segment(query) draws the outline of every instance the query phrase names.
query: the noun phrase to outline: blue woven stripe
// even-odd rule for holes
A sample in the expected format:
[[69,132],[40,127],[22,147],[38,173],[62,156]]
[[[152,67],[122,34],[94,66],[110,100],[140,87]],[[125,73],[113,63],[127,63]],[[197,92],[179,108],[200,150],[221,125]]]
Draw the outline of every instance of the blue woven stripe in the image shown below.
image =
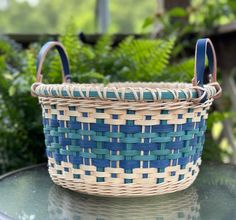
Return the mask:
[[[184,166],[188,163],[196,160],[201,156],[204,139],[204,132],[206,128],[204,119],[197,123],[189,122],[181,125],[177,125],[177,129],[174,131],[174,125],[170,125],[164,124],[145,127],[145,134],[141,133],[142,127],[138,125],[120,125],[120,133],[117,133],[119,127],[114,125],[91,123],[89,128],[88,123],[83,123],[83,131],[82,129],[81,122],[71,121],[66,122],[57,120],[56,116],[51,119],[43,119],[45,137],[45,141],[47,148],[47,156],[54,157],[56,161],[60,163],[61,161],[70,162],[74,165],[78,166],[81,164],[85,164],[89,165],[89,158],[93,165],[99,168],[116,167],[116,162],[119,161],[120,167],[126,170],[130,170],[140,167],[140,161],[143,161],[143,167],[165,168],[169,166],[172,159],[172,165],[177,165]],[[143,151],[143,155],[137,156],[138,151]],[[120,155],[116,155],[117,150],[126,156]],[[108,156],[110,151],[112,151],[112,155]],[[89,147],[93,152],[88,152]],[[145,142],[141,142],[142,137]],[[149,159],[143,160],[144,157]]]
[[[177,128],[175,132],[174,129],[174,125],[158,125],[150,126],[152,130],[152,134],[150,131],[149,136],[149,138],[153,138],[151,137],[153,136],[157,137],[155,133],[168,133],[172,134],[169,136],[177,136],[177,132],[182,131],[192,131],[196,130],[205,126],[206,125],[202,123],[204,122],[200,122],[192,123],[194,122],[190,122],[182,125],[177,125]],[[111,136],[115,135],[110,132],[110,126],[108,125],[103,125],[101,124],[100,128],[102,129],[98,130],[98,128],[100,124],[91,123],[90,131],[84,132],[89,129],[84,125],[84,129],[81,129],[81,125],[78,121],[77,124],[77,133],[81,134],[82,135],[92,135],[96,133],[97,132],[102,132],[106,133],[106,136],[113,137]],[[120,128],[120,133],[116,135],[118,136],[116,137],[123,138],[124,138],[126,134],[132,134],[136,135],[133,137],[140,137],[140,138],[144,136],[141,132],[142,128],[142,126],[138,125],[121,125]],[[59,123],[52,119],[53,122],[48,123],[44,123],[45,127],[49,126],[53,128],[57,128]],[[59,128],[57,133],[69,132],[67,133],[73,134],[70,129],[72,128],[70,127],[66,128],[65,129],[65,130]],[[182,133],[178,133],[181,135],[182,137]],[[75,127],[74,127],[71,129],[75,129]]]
[[[182,125],[177,125],[177,131],[185,130],[186,131],[190,131],[194,129],[198,129],[198,128],[203,126],[204,122],[204,120],[199,121],[201,122],[195,122],[197,123],[192,122],[188,122]],[[120,128],[120,132],[123,133],[129,134],[140,133],[142,130],[142,126],[138,125],[121,125]],[[173,132],[174,130],[174,125],[168,125],[163,124],[165,125],[161,125],[145,126],[147,127],[151,127],[153,133],[154,132]],[[110,131],[110,125],[106,124],[101,124],[91,123],[90,126],[90,131],[99,132],[103,132]],[[51,119],[49,123],[49,120],[44,118],[43,123],[44,125],[48,125],[52,127],[57,127],[59,126],[59,122],[55,119]],[[68,126],[69,127],[67,128],[80,130],[81,128],[81,123],[79,122],[74,122],[69,121],[67,122]],[[85,122],[84,125],[83,130],[89,129],[85,126]],[[64,122],[63,122],[61,127],[64,127]],[[116,130],[115,130],[113,131],[118,131]]]

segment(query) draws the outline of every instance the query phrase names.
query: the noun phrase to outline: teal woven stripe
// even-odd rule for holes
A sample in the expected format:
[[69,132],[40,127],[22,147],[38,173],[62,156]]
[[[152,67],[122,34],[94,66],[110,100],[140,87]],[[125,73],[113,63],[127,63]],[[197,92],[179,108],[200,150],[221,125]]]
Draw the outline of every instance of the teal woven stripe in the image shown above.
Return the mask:
[[[60,115],[66,114],[66,111],[58,111],[58,114],[54,114],[51,118],[43,120],[47,151],[48,156],[54,158],[59,163],[63,161],[71,163],[78,168],[80,164],[96,166],[97,171],[104,172],[105,167],[120,168],[124,169],[124,173],[132,173],[134,168],[148,168],[152,167],[165,172],[165,167],[178,165],[182,168],[191,162],[195,162],[201,155],[204,141],[204,133],[206,128],[205,121],[197,111],[196,112],[201,122],[195,122],[188,118],[185,123],[175,125],[166,120],[161,120],[157,125],[139,125],[135,124],[135,120],[131,120],[133,115],[138,113],[133,110],[127,110],[125,114],[129,114],[129,120],[125,120],[125,124],[119,125],[107,124],[106,119],[96,118],[96,122],[90,123],[82,122],[85,118],[89,117],[89,113],[85,110],[82,114],[80,119],[74,116],[70,116],[68,120],[60,119]],[[111,118],[114,120],[119,119],[119,114],[112,113]],[[166,115],[171,114],[171,111],[163,110],[159,113]],[[144,120],[151,120],[153,115],[145,115]],[[96,182],[104,182],[106,179],[98,177]],[[106,110],[99,108],[95,112],[105,113]],[[124,183],[131,183],[133,179],[125,179]],[[74,111],[77,109],[74,106],[69,108],[69,111]],[[92,175],[91,171],[86,171],[85,175]],[[195,111],[190,108],[185,111],[190,112]],[[112,174],[112,178],[118,178],[116,174]],[[144,174],[142,178],[148,178],[148,174]],[[56,109],[58,105],[54,105],[50,107]],[[184,114],[180,114],[177,118],[182,118]]]
[[95,149],[92,149],[92,153],[97,154],[99,154],[104,155],[109,154],[109,150],[108,149],[104,149],[100,148],[102,149],[97,148],[93,148]]
[[128,156],[135,156],[139,154],[139,151],[135,150],[123,150],[125,151],[121,151],[121,155]]
[[60,151],[59,151],[61,155],[70,156],[68,155],[76,156],[76,152],[70,151],[71,150],[60,149]]
[[91,136],[96,135],[96,132],[95,131],[87,130],[82,130],[82,129],[78,131],[79,134],[85,136],[86,135]]
[[170,142],[171,141],[171,137],[156,137],[152,139],[152,142],[156,142],[161,143]]
[[109,138],[105,136],[97,136],[96,134],[93,136],[91,136],[91,139],[98,142],[109,142],[110,138]]
[[87,159],[92,158],[96,158],[96,154],[87,152],[80,152],[80,156],[82,156],[84,158],[89,158]]
[[121,132],[120,133],[114,132],[105,132],[105,136],[109,137],[110,138],[124,138],[125,136],[125,134]]
[[[161,92],[161,99],[170,100],[174,99],[175,98],[173,94],[171,92],[167,91],[163,92]],[[153,96],[151,92],[146,91],[146,92],[143,93],[143,100],[147,101],[151,101],[153,100]],[[129,101],[134,101],[136,100],[134,94],[131,92],[126,92],[124,98]],[[107,91],[106,96],[108,99],[117,99],[116,96],[117,95],[113,92],[108,92]],[[90,91],[89,93],[89,97],[92,98],[99,98],[99,95],[97,91]],[[187,98],[185,93],[181,91],[178,94],[179,98],[184,100]],[[74,91],[73,94],[74,97],[81,97],[80,92],[78,91]],[[37,94],[40,95],[44,95],[48,96],[49,95],[46,89],[43,91]],[[62,94],[64,97],[68,97],[69,96],[66,90],[62,90]],[[195,98],[199,97],[198,96],[197,92],[193,91],[192,93],[192,97]],[[52,90],[51,92],[53,96],[57,96],[56,90]],[[140,94],[141,93],[137,92],[138,98],[140,98]],[[83,92],[84,96],[86,96],[86,92],[84,90]],[[118,93],[120,97],[122,96],[121,92]],[[102,90],[100,94],[104,95]],[[156,91],[156,95],[158,98],[158,94]]]
[[161,156],[170,154],[170,150],[168,149],[165,149],[161,150],[154,150],[150,153],[157,156]]
[[82,149],[80,146],[70,145],[69,144],[68,149],[71,151],[76,152],[80,152]]
[[51,143],[51,145],[47,145],[47,150],[51,152],[53,152],[60,149],[60,145],[57,143]]
[[183,153],[176,153],[168,155],[168,159],[176,159],[181,158],[182,154]]
[[77,133],[68,133],[68,137],[72,139],[81,139],[81,135]]
[[157,157],[154,155],[140,155],[132,157],[132,160],[147,161],[152,161],[157,160]]
[[133,137],[140,138],[154,138],[158,135],[155,133],[138,133],[133,135],[135,136]]
[[105,159],[112,160],[110,161],[115,161],[124,160],[124,156],[122,155],[105,155]]
[[66,133],[71,132],[71,129],[67,128],[64,128],[58,127],[58,132],[61,133]]
[[131,137],[125,137],[127,138],[122,138],[121,137],[120,142],[128,144],[136,143],[140,142],[140,139],[139,138]]
[[[55,128],[48,126],[46,126],[44,130],[45,133],[48,133],[55,138],[59,136],[63,133],[67,134],[70,139],[74,141],[79,140],[84,136],[89,136],[92,140],[97,142],[97,144],[101,143],[102,142],[110,142],[110,138],[118,138],[120,139],[120,143],[130,144],[139,143],[144,138],[149,138],[149,140],[153,143],[167,143],[171,141],[174,137],[181,137],[181,141],[186,141],[187,146],[188,145],[188,141],[192,139],[194,135],[198,137],[202,137],[204,135],[205,129],[201,130],[197,129],[185,132],[186,131],[171,132],[167,133],[163,133],[159,137],[157,133],[140,133],[130,134],[128,137],[125,133],[119,132],[121,133],[115,132],[104,132],[104,134],[100,134],[97,132],[90,130],[85,130],[79,129],[76,133],[71,130],[72,129],[64,128],[58,128],[58,132]],[[164,148],[165,150],[165,145]]]

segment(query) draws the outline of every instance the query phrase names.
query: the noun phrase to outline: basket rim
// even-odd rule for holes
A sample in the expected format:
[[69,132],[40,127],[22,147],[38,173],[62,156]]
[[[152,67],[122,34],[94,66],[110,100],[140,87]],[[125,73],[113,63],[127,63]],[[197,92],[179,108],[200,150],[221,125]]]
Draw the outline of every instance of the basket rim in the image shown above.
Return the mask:
[[[194,86],[190,83],[168,82],[114,82],[116,83],[102,84],[86,84],[72,83],[54,84],[34,83],[31,88],[31,91],[33,95],[41,97],[75,98],[80,99],[99,99],[103,100],[124,101],[145,101],[143,102],[166,101],[200,101],[203,95],[207,95],[207,99],[211,99],[218,95],[220,88],[219,84],[215,82],[203,86],[205,87]],[[199,90],[204,92],[199,95]]]

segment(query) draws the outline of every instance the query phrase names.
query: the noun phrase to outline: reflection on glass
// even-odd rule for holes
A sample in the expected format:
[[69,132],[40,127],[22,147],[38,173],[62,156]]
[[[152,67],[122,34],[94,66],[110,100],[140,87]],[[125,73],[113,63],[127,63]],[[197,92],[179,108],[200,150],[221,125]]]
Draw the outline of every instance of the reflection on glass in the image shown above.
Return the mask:
[[200,205],[198,201],[198,195],[196,190],[193,186],[184,191],[161,196],[138,198],[134,198],[126,199],[94,197],[73,192],[59,187],[55,185],[50,188],[49,197],[48,210],[50,219],[81,219],[79,220],[87,219],[91,220],[100,219],[141,219],[149,220],[150,219],[163,219],[161,220],[170,219],[198,219],[199,215]]

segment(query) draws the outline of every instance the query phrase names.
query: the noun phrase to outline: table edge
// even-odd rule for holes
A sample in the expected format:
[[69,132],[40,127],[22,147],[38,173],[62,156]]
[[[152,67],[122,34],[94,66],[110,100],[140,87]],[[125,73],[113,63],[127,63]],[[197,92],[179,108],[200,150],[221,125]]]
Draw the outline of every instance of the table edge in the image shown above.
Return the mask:
[[38,167],[42,167],[45,166],[46,168],[47,163],[39,163],[41,164],[36,164],[21,168],[18,169],[13,171],[8,172],[0,176],[0,181],[10,176],[20,172],[30,170]]

